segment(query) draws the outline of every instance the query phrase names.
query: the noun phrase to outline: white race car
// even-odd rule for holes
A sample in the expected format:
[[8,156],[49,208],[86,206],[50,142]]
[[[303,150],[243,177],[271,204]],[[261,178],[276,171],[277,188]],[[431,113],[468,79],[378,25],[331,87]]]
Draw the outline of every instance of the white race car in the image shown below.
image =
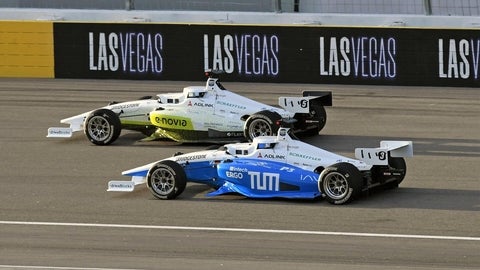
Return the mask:
[[326,122],[326,112],[324,106],[332,106],[332,92],[324,91],[304,91],[302,97],[279,97],[279,104],[282,108],[267,105],[236,94],[224,88],[220,83],[215,73],[207,71],[208,78],[205,86],[195,86],[185,87],[182,92],[176,93],[158,94],[157,98],[145,97],[138,100],[119,103],[112,103],[107,106],[61,120],[60,123],[69,124],[69,127],[52,127],[48,129],[47,137],[71,137],[74,132],[83,130],[89,140],[96,145],[108,145],[115,141],[119,136],[122,129],[140,131],[151,139],[167,138],[179,142],[232,142],[246,139],[251,140],[255,137],[265,135],[275,135],[281,125],[289,125],[296,133],[301,132],[307,135],[316,135],[324,126]]
[[411,141],[382,141],[379,148],[356,148],[355,153],[357,160],[329,152],[298,140],[290,135],[287,129],[281,128],[276,136],[263,136],[254,138],[253,142],[229,144],[214,150],[207,150],[184,154],[180,154],[123,172],[123,175],[131,177],[130,181],[115,180],[108,182],[108,191],[133,191],[136,185],[145,183],[155,197],[162,199],[174,199],[184,191],[187,181],[205,184],[216,189],[206,196],[213,196],[230,193],[237,193],[250,198],[275,198],[312,199],[323,196],[331,204],[344,204],[349,202],[362,192],[378,186],[393,188],[399,186],[406,174],[406,164],[404,158],[413,156],[413,145]]

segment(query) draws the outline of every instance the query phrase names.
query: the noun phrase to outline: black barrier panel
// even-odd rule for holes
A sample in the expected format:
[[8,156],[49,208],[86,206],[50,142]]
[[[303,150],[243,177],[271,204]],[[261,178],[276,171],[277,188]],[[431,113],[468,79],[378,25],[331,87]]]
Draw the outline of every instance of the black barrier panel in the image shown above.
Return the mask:
[[208,68],[225,70],[223,80],[238,81],[305,83],[357,84],[448,86],[479,86],[480,32],[475,30],[442,30],[438,29],[334,27],[304,26],[287,26],[150,24],[54,23],[55,73],[56,78],[92,78],[170,80],[203,80],[203,70]]

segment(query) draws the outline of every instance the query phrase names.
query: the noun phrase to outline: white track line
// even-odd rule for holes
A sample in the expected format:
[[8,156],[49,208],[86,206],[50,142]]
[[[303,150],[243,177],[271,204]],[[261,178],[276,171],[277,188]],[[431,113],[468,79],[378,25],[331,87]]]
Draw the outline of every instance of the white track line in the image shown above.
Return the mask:
[[0,224],[7,225],[22,225],[45,226],[61,226],[84,227],[122,228],[149,229],[176,230],[204,231],[229,232],[239,232],[262,233],[289,234],[319,235],[336,236],[347,236],[370,237],[393,238],[425,239],[448,240],[471,241],[480,241],[480,237],[445,236],[433,235],[393,234],[367,233],[343,232],[315,231],[295,230],[285,230],[263,229],[232,228],[210,227],[199,227],[177,226],[166,226],[144,225],[112,224],[82,223],[68,223],[46,222],[35,222],[13,221],[0,221]]
[[90,268],[80,267],[82,268],[74,267],[62,267],[42,266],[37,266],[9,265],[0,265],[0,269],[4,268],[9,269],[44,269],[63,270],[139,270],[137,269],[115,268]]

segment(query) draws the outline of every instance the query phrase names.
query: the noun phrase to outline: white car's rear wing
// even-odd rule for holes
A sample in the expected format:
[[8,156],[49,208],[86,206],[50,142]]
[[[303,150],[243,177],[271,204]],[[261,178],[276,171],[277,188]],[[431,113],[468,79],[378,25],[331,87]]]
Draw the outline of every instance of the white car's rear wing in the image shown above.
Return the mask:
[[279,103],[278,101],[279,106],[286,110],[290,112],[297,113],[310,113],[310,108],[314,104],[324,106],[332,106],[332,93],[328,91],[303,91],[303,97],[279,97]]
[[395,157],[413,157],[413,145],[412,141],[380,141],[380,148],[359,148],[355,149],[355,157],[360,160],[370,165],[388,165],[388,156]]

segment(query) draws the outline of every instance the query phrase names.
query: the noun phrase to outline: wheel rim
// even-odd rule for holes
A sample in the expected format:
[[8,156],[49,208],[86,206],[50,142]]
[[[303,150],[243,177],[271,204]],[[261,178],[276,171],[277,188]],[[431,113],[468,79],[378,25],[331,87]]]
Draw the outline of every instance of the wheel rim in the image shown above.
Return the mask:
[[335,199],[341,199],[347,194],[349,187],[347,179],[341,174],[336,172],[332,172],[325,177],[323,183],[324,190],[328,197]]
[[249,127],[249,133],[251,138],[253,138],[261,136],[269,136],[273,135],[272,129],[270,125],[264,120],[260,119],[256,119],[251,122],[251,123]]
[[155,170],[151,177],[151,186],[156,193],[160,195],[165,196],[169,194],[174,190],[175,186],[175,177],[169,170],[162,168]]
[[99,116],[94,116],[89,120],[87,129],[89,134],[91,138],[97,141],[103,141],[108,138],[111,132],[111,128],[110,125],[107,120],[103,117]]

